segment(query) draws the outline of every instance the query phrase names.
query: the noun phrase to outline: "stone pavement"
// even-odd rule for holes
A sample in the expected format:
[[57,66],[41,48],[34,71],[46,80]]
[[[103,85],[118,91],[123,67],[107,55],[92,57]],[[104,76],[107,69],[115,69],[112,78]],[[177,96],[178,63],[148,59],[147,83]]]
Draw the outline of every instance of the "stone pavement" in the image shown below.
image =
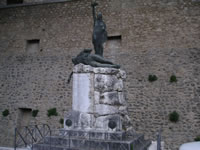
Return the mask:
[[[8,147],[0,147],[0,150],[14,150],[14,148]],[[18,148],[15,150],[30,150],[27,148]]]

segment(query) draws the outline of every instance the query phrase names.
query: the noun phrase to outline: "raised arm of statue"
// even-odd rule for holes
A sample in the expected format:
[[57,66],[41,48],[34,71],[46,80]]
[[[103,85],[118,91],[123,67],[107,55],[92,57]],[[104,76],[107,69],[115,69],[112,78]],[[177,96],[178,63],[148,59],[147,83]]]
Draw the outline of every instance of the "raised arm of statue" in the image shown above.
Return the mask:
[[92,10],[94,23],[95,25],[96,19],[96,12],[95,7],[99,4],[95,2],[92,2],[91,7],[92,5]]

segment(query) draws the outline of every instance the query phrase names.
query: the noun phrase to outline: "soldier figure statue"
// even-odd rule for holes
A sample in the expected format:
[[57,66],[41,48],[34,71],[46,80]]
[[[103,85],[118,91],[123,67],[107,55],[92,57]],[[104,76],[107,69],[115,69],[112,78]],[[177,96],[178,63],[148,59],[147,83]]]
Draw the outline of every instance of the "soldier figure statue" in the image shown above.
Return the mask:
[[91,4],[93,11],[94,26],[92,40],[94,46],[95,54],[96,54],[103,57],[103,45],[106,41],[107,39],[107,35],[106,26],[102,19],[102,14],[100,13],[98,13],[97,17],[96,15],[95,6],[99,5],[95,2],[94,2]]
[[79,53],[76,57],[72,59],[73,64],[76,65],[81,63],[87,65],[89,65],[93,67],[99,67],[114,68],[119,69],[120,67],[120,65],[114,64],[110,61],[96,54],[91,54],[92,50],[93,49],[85,49]]

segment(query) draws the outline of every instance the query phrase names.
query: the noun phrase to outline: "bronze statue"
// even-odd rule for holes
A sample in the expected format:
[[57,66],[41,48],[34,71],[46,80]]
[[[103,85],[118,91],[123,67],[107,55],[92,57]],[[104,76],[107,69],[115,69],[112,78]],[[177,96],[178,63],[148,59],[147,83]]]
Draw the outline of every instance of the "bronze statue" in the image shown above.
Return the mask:
[[107,38],[106,24],[104,22],[102,18],[102,14],[100,13],[98,13],[97,17],[96,14],[95,8],[98,4],[96,2],[94,2],[90,5],[92,6],[93,14],[94,26],[92,40],[94,46],[95,54],[99,55],[103,57],[103,44],[106,42]]
[[[110,61],[104,58],[103,57],[96,54],[91,54],[92,50],[92,49],[85,49],[79,53],[75,58],[72,58],[72,61],[74,65],[76,65],[80,63],[87,65],[89,65],[93,67],[98,67],[111,68],[115,68],[119,69],[120,67],[120,65],[114,64]],[[68,85],[70,82],[71,78],[73,74],[73,73],[72,71],[68,79]]]
[[89,65],[93,67],[101,67],[114,68],[118,68],[116,69],[120,68],[120,66],[112,63],[112,62],[96,54],[91,54],[92,49],[85,49],[76,56],[78,57],[73,58],[72,61],[74,65],[76,65],[80,63],[87,65]]
[[[114,68],[120,69],[120,65],[114,64],[110,61],[104,58],[103,57],[103,45],[106,41],[107,39],[107,35],[106,26],[102,19],[102,14],[100,13],[98,13],[97,17],[96,14],[95,7],[98,5],[95,1],[91,4],[93,12],[94,26],[92,40],[94,46],[95,54],[91,54],[92,50],[93,49],[85,49],[78,54],[77,57],[73,58],[72,61],[74,65],[76,65],[80,63],[94,67]],[[73,74],[73,72],[72,71],[68,79],[68,83],[69,83]]]

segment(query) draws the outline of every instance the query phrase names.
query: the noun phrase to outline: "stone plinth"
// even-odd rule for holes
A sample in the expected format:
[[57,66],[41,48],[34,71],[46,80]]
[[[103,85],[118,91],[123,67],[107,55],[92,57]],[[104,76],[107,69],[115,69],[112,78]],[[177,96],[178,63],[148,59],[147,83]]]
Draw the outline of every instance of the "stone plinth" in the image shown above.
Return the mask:
[[[72,107],[72,111],[67,113],[65,117],[65,126],[64,124],[65,129],[91,129],[109,131],[122,131],[122,128],[127,130],[129,122],[129,118],[127,114],[127,105],[126,101],[124,97],[123,88],[123,82],[126,78],[126,74],[123,70],[111,68],[95,68],[87,65],[79,64],[74,67],[73,74],[73,94]],[[109,127],[109,124],[114,127]]]
[[79,64],[74,67],[73,74],[73,92],[72,111],[68,112],[65,117],[64,125],[64,129],[60,130],[60,132],[51,132],[51,136],[46,138],[40,143],[35,144],[33,150],[47,150],[51,149],[58,150],[100,150],[147,150],[148,146],[150,145],[150,141],[144,139],[144,136],[136,134],[130,128],[130,120],[127,114],[127,105],[126,101],[124,97],[123,86],[123,82],[126,77],[126,73],[120,69],[106,68],[95,68],[87,65]]
[[46,137],[43,141],[38,143],[34,145],[33,150],[84,150],[133,150],[147,150],[148,146],[150,145],[150,141],[146,140],[145,140],[143,135],[138,135],[128,136],[124,133],[122,137],[120,133],[111,134],[113,133],[96,132],[90,132],[71,130],[69,131],[65,130],[64,134],[62,134],[58,136]]

